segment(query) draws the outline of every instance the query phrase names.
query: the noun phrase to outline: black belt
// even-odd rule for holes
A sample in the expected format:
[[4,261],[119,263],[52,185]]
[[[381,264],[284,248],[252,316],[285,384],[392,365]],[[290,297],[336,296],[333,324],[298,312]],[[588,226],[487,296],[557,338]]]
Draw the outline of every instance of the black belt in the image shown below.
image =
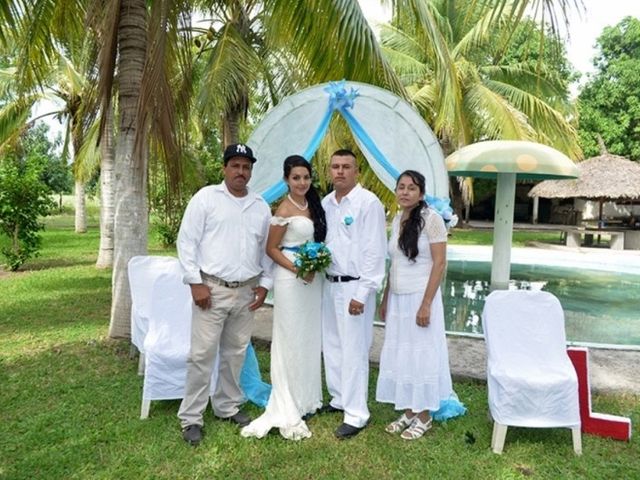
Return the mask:
[[336,283],[348,282],[352,281],[359,280],[360,277],[344,276],[335,276],[327,274],[326,273],[326,278],[329,282]]

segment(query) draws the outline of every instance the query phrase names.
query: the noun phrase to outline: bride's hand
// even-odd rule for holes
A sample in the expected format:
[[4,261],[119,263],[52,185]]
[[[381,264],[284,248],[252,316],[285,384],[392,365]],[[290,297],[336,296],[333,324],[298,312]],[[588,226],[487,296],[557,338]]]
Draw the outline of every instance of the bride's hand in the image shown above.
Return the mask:
[[304,276],[303,278],[303,282],[306,284],[312,283],[314,279],[315,275],[315,272],[311,272]]

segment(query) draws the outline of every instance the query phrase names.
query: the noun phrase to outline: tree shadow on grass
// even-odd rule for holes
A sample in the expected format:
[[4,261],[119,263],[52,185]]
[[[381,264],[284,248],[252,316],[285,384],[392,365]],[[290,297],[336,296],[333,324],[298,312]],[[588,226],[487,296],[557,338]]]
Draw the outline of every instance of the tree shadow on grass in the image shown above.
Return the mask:
[[96,260],[95,258],[78,259],[77,257],[61,257],[57,258],[35,259],[22,266],[19,271],[27,272],[32,271],[38,271],[56,268],[72,267],[77,266],[86,266],[95,264]]
[[35,345],[50,338],[63,338],[68,334],[76,335],[81,331],[99,326],[106,328],[109,320],[111,295],[110,273],[79,268],[61,277],[53,270],[25,276],[18,281],[7,284],[7,295],[0,299],[0,317],[4,320],[0,324],[0,334],[4,340],[19,342],[23,341]]

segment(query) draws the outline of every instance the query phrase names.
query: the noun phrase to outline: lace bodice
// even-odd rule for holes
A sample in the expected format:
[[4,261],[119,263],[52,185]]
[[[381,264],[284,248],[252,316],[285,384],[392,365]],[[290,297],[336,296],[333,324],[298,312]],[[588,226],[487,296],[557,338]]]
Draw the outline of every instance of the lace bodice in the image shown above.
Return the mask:
[[395,217],[392,224],[392,230],[388,250],[391,261],[390,280],[390,287],[393,293],[411,293],[425,289],[431,269],[432,261],[429,243],[447,242],[447,231],[441,216],[431,209],[425,209],[422,214],[425,221],[425,225],[420,235],[418,242],[419,255],[413,261],[409,260],[398,246],[401,213]]
[[302,216],[283,217],[275,216],[271,220],[271,224],[283,226],[287,225],[287,229],[282,239],[281,244],[282,246],[291,247],[300,245],[308,241],[312,241],[314,233],[314,224],[309,218]]

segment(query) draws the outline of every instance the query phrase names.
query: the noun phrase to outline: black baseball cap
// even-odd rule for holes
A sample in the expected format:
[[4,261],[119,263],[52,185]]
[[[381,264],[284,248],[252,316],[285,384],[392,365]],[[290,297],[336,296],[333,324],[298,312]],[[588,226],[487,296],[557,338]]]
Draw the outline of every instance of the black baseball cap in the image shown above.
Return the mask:
[[224,161],[225,166],[231,158],[238,157],[242,157],[247,159],[254,163],[256,162],[256,158],[253,155],[252,149],[246,144],[239,143],[237,144],[232,144],[226,147],[223,157]]

